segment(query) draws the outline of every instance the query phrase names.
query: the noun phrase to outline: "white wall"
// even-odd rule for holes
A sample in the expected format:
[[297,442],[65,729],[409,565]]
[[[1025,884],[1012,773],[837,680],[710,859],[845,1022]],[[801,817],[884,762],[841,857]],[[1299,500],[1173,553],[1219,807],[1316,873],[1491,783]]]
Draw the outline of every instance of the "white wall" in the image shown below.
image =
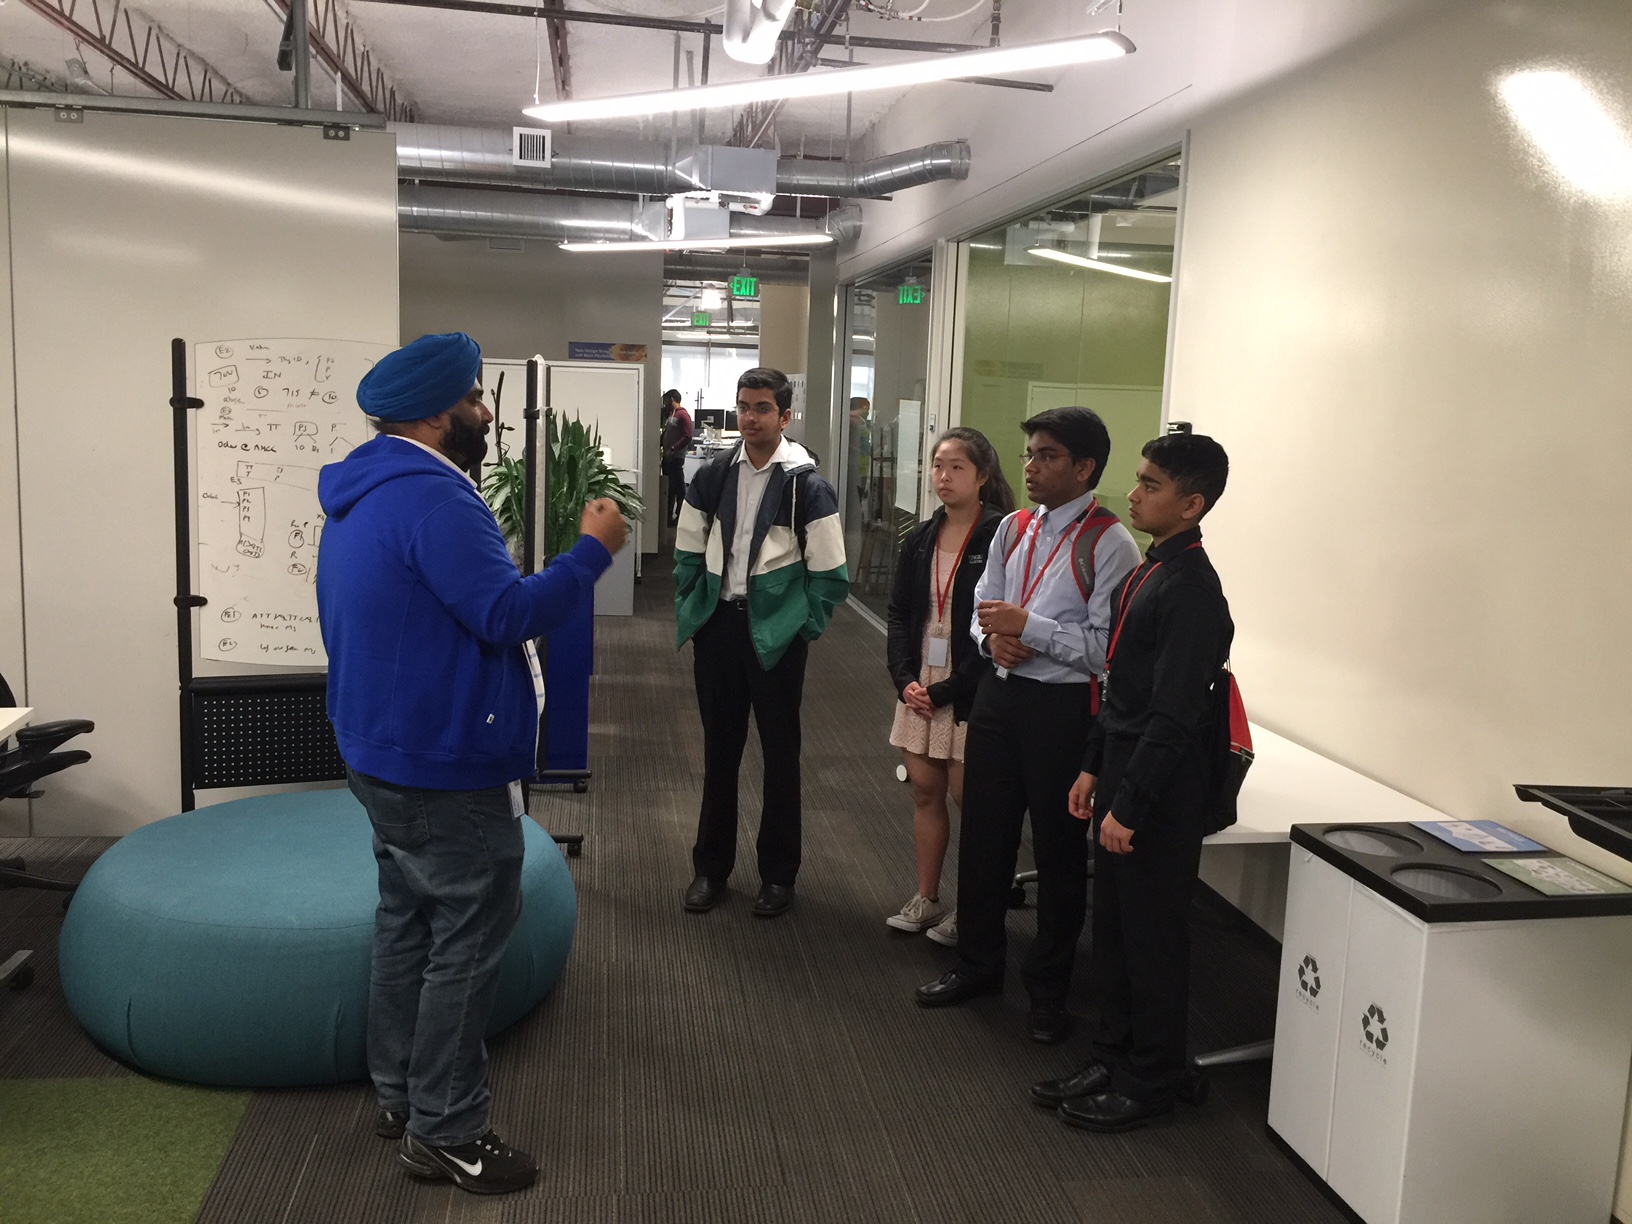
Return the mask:
[[[169,340],[259,336],[317,336],[393,343],[397,335],[394,139],[383,133],[355,133],[349,142],[325,141],[315,128],[85,112],[82,123],[56,123],[49,108],[6,111],[23,579],[29,697],[42,715],[94,718],[93,762],[57,776],[34,808],[34,831],[39,835],[117,834],[179,810],[179,758]],[[0,550],[0,593],[11,581]]]
[[[582,254],[562,253],[554,242],[526,241],[522,250],[493,250],[485,239],[445,241],[428,234],[404,233],[401,237],[401,330],[404,343],[423,334],[459,330],[472,335],[492,359],[527,358],[535,354],[557,360],[567,359],[569,341],[646,344],[646,439],[657,439],[661,429],[662,253]],[[644,458],[641,493],[647,507],[659,507],[655,441]],[[512,391],[506,382],[506,417],[519,427],[525,400],[524,387]],[[642,532],[642,548],[650,554],[658,549],[660,531]],[[658,524],[661,515],[648,513],[647,524]],[[512,418],[507,410],[511,403],[518,409]]]
[[[1613,0],[1473,9],[1399,31],[1195,124],[1177,308],[1171,412],[1222,439],[1233,453],[1232,487],[1208,526],[1238,625],[1236,664],[1256,719],[1458,817],[1501,819],[1562,847],[1563,820],[1513,799],[1512,782],[1603,784],[1629,781],[1627,693],[1632,692],[1632,644],[1626,632],[1632,547],[1627,458],[1631,452],[1632,200],[1596,205],[1569,197],[1537,163],[1498,105],[1491,86],[1505,71],[1539,64],[1568,66],[1605,85],[1624,132],[1631,133],[1632,22]],[[1632,866],[1574,843],[1568,848],[1632,879]]]
[[[1196,122],[1191,136],[1170,412],[1219,437],[1232,452],[1231,486],[1207,528],[1238,626],[1234,662],[1253,716],[1273,729],[1462,819],[1495,818],[1628,880],[1632,866],[1572,837],[1562,818],[1514,799],[1513,782],[1624,784],[1632,780],[1627,698],[1632,691],[1632,502],[1627,497],[1632,439],[1632,199],[1596,204],[1569,193],[1516,133],[1492,91],[1504,72],[1535,66],[1573,70],[1598,87],[1632,137],[1632,19],[1612,0],[1466,8],[1371,40]],[[1625,1158],[1616,1214],[1632,1220]]]

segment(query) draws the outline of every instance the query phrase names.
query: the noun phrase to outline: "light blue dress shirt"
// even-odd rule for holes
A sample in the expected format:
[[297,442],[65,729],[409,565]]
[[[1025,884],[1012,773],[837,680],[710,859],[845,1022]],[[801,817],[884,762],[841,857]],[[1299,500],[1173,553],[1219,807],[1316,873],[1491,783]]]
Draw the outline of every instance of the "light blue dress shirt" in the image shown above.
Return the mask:
[[975,590],[977,610],[969,631],[989,656],[978,620],[978,603],[998,599],[1021,606],[1028,554],[1032,561],[1029,579],[1037,587],[1026,607],[1030,614],[1020,640],[1038,654],[1012,670],[1012,674],[1047,683],[1086,683],[1103,671],[1113,616],[1112,598],[1120,583],[1141,562],[1138,546],[1121,522],[1103,531],[1094,552],[1095,582],[1089,601],[1085,604],[1071,566],[1072,544],[1063,544],[1046,570],[1041,569],[1064,533],[1074,530],[1079,518],[1085,518],[1095,499],[1092,491],[1052,510],[1038,509],[1029,528],[1005,559],[1004,546],[1014,532],[1013,515],[1004,519],[993,539],[986,566]]

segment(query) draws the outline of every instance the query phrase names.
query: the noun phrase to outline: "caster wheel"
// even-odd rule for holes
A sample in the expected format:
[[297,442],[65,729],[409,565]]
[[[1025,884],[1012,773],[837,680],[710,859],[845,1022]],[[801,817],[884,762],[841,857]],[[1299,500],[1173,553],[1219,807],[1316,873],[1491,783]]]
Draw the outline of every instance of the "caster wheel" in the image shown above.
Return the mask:
[[10,989],[19,991],[28,987],[34,981],[35,973],[33,965],[26,965],[14,975],[8,985]]
[[582,853],[582,844],[569,844],[566,849],[567,856],[573,858],[581,857]]
[[587,793],[589,788],[589,784],[587,780],[578,780],[573,783],[573,792],[578,794]]
[[1026,908],[1027,900],[1026,890],[1024,886],[1016,886],[1011,888],[1008,900],[1008,907],[1012,909]]

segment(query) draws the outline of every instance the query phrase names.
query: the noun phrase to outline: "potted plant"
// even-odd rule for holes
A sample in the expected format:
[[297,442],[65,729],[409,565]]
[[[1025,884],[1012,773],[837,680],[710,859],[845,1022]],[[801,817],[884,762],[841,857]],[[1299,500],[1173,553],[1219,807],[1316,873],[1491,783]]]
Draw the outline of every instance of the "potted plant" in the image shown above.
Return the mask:
[[[540,565],[576,544],[584,506],[596,498],[609,497],[618,502],[628,520],[641,521],[644,508],[640,494],[624,478],[624,473],[607,464],[598,427],[588,428],[577,418],[559,421],[552,417],[543,449],[548,467],[548,550],[540,549]],[[526,460],[511,456],[503,435],[514,428],[503,423],[499,415],[503,376],[495,396],[495,427],[497,459],[490,465],[481,482],[483,496],[491,506],[515,558],[521,559],[526,521]]]

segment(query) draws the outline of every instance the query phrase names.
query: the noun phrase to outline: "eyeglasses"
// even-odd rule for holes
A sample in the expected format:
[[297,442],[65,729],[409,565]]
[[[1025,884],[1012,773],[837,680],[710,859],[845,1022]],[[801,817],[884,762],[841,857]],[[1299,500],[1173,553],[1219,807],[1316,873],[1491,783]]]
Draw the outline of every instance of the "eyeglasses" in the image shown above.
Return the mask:
[[1071,458],[1068,452],[1051,449],[1023,452],[1017,457],[1023,466],[1028,466],[1034,464],[1041,466],[1049,465],[1063,458]]
[[774,404],[769,405],[757,404],[744,404],[739,402],[736,410],[739,416],[747,415],[758,416],[780,415],[780,408]]

